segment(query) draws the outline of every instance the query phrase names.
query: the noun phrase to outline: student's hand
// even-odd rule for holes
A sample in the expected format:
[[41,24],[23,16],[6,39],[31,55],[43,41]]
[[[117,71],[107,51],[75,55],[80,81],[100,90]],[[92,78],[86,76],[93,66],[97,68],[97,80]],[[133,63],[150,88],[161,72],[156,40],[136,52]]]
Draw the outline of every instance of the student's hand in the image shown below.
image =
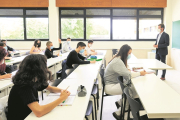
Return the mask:
[[59,53],[56,55],[59,56]]
[[141,71],[140,74],[142,76],[146,75],[147,73],[145,70],[143,71]]
[[90,63],[96,63],[95,59],[94,61],[90,61]]
[[158,48],[158,45],[154,45],[155,48]]
[[61,90],[61,92],[60,97],[64,100],[66,100],[71,93],[69,91],[65,90]]
[[96,55],[97,55],[97,52],[93,53]]
[[12,53],[12,51],[9,51],[9,53]]
[[61,39],[59,39],[59,43],[61,43]]
[[155,47],[155,44],[152,46]]
[[6,74],[5,73],[4,78],[11,78],[12,74]]

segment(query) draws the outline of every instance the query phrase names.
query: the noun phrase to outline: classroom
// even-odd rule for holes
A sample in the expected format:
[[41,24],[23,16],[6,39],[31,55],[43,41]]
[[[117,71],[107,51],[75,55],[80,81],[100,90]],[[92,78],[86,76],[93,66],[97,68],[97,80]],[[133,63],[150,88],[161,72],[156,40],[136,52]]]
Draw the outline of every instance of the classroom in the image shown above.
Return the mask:
[[0,120],[133,120],[180,120],[180,27],[180,0],[0,0]]

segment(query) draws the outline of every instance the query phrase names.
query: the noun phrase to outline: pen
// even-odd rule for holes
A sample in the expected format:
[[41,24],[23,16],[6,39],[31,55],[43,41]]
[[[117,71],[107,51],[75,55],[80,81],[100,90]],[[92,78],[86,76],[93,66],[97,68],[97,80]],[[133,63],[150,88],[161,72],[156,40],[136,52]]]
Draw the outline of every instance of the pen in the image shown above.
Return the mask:
[[65,91],[68,91],[66,90],[70,87],[68,86]]

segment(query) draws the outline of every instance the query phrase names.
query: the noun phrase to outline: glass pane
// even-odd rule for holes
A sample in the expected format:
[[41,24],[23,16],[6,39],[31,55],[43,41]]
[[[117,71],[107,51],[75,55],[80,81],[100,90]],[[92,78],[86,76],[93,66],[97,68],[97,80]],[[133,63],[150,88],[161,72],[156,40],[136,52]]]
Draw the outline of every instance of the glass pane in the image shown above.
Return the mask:
[[161,10],[140,10],[139,13],[139,15],[161,15]]
[[139,21],[139,39],[156,39],[158,32],[157,33],[158,26],[161,22],[161,19],[159,18],[140,18]]
[[137,23],[136,18],[126,18],[122,17],[124,18],[113,18],[113,32],[112,30],[113,34],[113,39],[118,40],[118,39],[122,39],[133,40],[131,39],[135,40],[136,38],[137,31],[136,29]]
[[84,39],[84,22],[83,18],[62,18],[61,21],[61,36],[64,40],[65,39],[68,37],[72,38],[73,39]]
[[108,9],[86,9],[86,15],[110,15],[110,10]]
[[0,15],[23,15],[23,9],[0,9]]
[[83,15],[84,13],[84,11],[82,10],[61,10],[61,15]]
[[48,33],[48,18],[26,18],[26,25],[27,39],[47,39],[49,38]]
[[16,39],[21,40],[19,39],[24,39],[24,31],[23,22],[23,18],[8,18],[2,17],[4,18],[0,18],[0,33],[1,39],[14,39],[12,40]]
[[86,35],[87,39],[110,39],[110,18],[87,18],[86,21]]
[[137,14],[137,10],[133,9],[113,9],[113,16],[136,16]]
[[26,15],[48,15],[48,10],[26,10]]

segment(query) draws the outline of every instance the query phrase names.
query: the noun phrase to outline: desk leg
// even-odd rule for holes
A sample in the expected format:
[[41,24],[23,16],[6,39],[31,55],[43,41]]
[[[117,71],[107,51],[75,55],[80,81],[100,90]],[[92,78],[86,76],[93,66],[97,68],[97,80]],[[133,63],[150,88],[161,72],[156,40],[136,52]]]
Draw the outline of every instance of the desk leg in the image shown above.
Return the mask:
[[158,70],[156,70],[156,77],[158,74]]

